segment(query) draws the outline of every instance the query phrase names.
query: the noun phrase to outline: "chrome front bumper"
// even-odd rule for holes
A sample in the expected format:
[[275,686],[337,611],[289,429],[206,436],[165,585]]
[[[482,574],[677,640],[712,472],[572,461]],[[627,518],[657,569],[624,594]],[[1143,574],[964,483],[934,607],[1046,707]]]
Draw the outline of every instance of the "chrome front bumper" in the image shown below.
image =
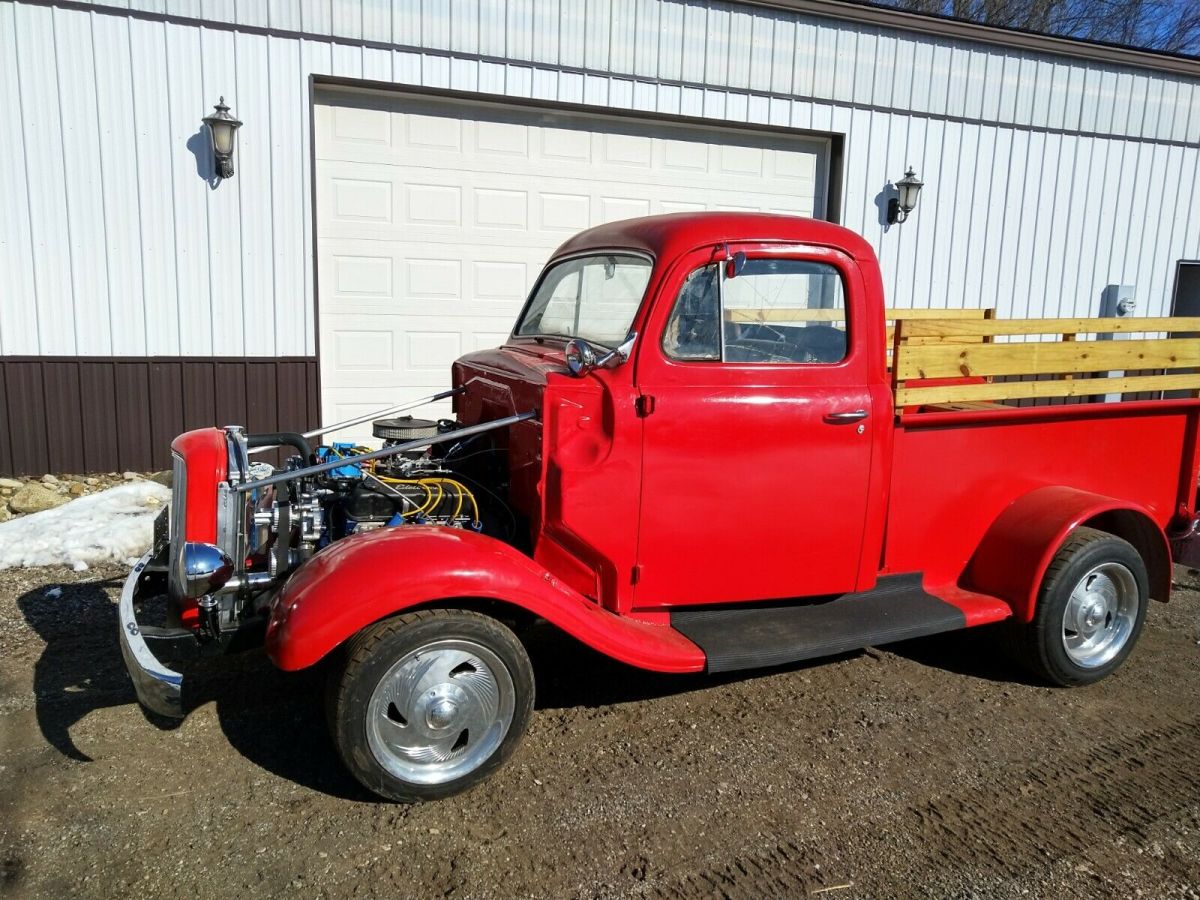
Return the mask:
[[150,649],[135,618],[134,603],[143,572],[151,560],[153,553],[147,553],[134,567],[124,584],[118,606],[121,648],[127,669],[134,684],[139,702],[150,711],[172,718],[183,718],[182,697],[183,676],[162,664]]

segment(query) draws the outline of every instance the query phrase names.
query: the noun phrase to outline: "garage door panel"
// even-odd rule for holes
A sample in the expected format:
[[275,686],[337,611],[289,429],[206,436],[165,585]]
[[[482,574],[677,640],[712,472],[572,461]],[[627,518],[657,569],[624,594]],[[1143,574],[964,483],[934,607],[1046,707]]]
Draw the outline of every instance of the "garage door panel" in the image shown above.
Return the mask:
[[525,240],[554,248],[568,233],[617,218],[668,211],[681,202],[703,204],[703,208],[762,210],[779,208],[810,216],[823,202],[811,182],[771,191],[772,182],[760,178],[744,184],[723,176],[691,184],[659,183],[608,183],[582,179],[558,180],[528,176],[500,180],[461,172],[457,184],[440,183],[423,173],[419,182],[403,181],[406,170],[396,169],[387,183],[368,167],[358,167],[360,175],[351,177],[346,167],[330,164],[331,171],[319,177],[318,206],[322,213],[317,232],[320,238],[353,238],[357,240],[405,242],[416,239],[461,244],[468,235],[473,242],[513,247],[513,231],[527,232]]
[[[828,153],[827,141],[572,113],[557,114],[475,103],[366,95],[344,95],[319,103],[316,109],[317,260],[324,421],[336,421],[432,393],[448,386],[451,362],[463,353],[495,346],[507,338],[526,296],[546,259],[571,234],[604,222],[650,214],[711,209],[823,213]],[[369,425],[348,434],[358,440],[370,439]]]
[[444,383],[448,377],[447,358],[451,361],[466,352],[496,346],[509,336],[515,315],[458,317],[430,316],[383,316],[367,314],[335,314],[322,317],[321,337],[323,356],[338,375],[335,387],[399,387],[413,383]]
[[[406,155],[401,162],[388,153],[380,153],[373,159],[340,160],[333,158],[318,158],[319,171],[327,175],[335,167],[344,178],[372,180],[384,177],[400,184],[458,185],[464,182],[481,186],[516,186],[552,190],[551,183],[570,185],[580,183],[580,163],[555,165],[530,156],[520,161],[510,157],[471,161],[432,157],[422,166]],[[778,190],[816,192],[816,184],[821,181],[819,162],[815,154],[806,152],[807,161],[779,161],[769,167],[733,162],[728,165],[712,165],[706,170],[672,168],[660,163],[653,167],[625,166],[606,171],[601,167],[589,166],[587,183],[605,182],[652,187],[712,187],[721,191],[733,189],[772,192]],[[779,175],[777,168],[785,168],[789,174]],[[814,175],[803,174],[806,169],[816,171]],[[770,185],[764,185],[764,178],[770,179]]]

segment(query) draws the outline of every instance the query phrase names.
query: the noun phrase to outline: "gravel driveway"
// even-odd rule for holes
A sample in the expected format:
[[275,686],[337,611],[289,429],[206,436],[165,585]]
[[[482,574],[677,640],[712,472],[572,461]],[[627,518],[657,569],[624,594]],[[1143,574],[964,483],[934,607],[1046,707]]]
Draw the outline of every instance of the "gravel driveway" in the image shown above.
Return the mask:
[[1117,675],[1092,688],[1064,692],[1027,683],[993,652],[988,634],[949,635],[746,677],[657,677],[617,666],[552,633],[534,636],[540,700],[529,733],[509,766],[475,792],[433,805],[402,807],[375,802],[338,765],[318,704],[319,672],[284,677],[253,652],[215,669],[198,690],[204,702],[180,726],[165,730],[141,713],[123,669],[116,638],[116,596],[124,571],[112,566],[80,573],[51,569],[0,572],[0,892],[21,896],[227,896],[262,895],[430,897],[888,897],[1200,897],[1200,594],[1182,589],[1170,605],[1154,604],[1138,651]]

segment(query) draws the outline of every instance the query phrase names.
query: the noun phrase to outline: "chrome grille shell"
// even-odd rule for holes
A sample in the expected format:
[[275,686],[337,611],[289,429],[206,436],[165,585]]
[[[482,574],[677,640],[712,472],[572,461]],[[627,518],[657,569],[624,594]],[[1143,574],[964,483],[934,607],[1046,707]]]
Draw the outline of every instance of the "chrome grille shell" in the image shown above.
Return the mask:
[[168,562],[168,592],[171,597],[177,600],[184,596],[184,548],[186,536],[186,512],[187,466],[180,454],[172,453],[172,493],[169,516],[169,532],[170,538]]

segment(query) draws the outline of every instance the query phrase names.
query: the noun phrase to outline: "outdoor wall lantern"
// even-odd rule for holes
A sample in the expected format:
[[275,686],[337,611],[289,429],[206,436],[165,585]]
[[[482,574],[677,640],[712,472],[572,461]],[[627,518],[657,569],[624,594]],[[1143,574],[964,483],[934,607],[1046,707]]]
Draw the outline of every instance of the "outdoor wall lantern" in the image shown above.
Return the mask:
[[913,169],[909,166],[905,176],[894,184],[898,195],[890,199],[888,205],[887,218],[888,224],[903,223],[915,207],[923,183],[916,175]]
[[236,133],[242,122],[231,116],[222,96],[214,107],[215,112],[206,117],[202,120],[209,130],[218,176],[222,179],[231,178],[234,174],[233,156],[236,145]]

